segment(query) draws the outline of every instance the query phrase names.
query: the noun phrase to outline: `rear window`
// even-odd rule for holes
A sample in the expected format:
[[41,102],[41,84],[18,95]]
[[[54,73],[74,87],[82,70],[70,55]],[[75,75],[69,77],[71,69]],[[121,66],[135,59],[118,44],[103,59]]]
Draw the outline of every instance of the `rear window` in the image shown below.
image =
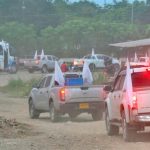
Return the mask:
[[148,87],[149,86],[150,88],[150,72],[141,72],[137,73],[133,73],[132,76],[132,81],[133,87],[138,87],[139,88],[144,87]]

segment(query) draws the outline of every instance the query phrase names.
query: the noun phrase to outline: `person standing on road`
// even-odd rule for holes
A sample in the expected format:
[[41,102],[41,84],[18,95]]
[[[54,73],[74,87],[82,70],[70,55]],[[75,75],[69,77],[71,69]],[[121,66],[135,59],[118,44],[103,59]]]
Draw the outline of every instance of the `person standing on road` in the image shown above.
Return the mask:
[[63,72],[67,72],[68,70],[67,65],[64,61],[61,66],[61,71]]

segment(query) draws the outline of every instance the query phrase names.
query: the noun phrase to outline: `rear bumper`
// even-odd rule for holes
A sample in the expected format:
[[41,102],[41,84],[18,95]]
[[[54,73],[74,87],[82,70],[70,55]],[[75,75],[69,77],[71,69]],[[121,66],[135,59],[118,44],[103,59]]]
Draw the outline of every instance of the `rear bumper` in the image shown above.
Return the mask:
[[136,122],[149,122],[150,124],[150,114],[143,114],[145,115],[140,115],[136,116]]
[[[84,102],[78,103],[80,102],[74,103],[69,103],[61,104],[60,107],[60,112],[63,113],[68,113],[72,112],[81,113],[86,112],[91,113],[91,112],[99,110],[99,111],[104,112],[104,101],[100,101],[100,102]],[[89,103],[88,104],[89,107],[87,108],[83,108],[85,109],[80,108],[80,104],[82,103],[82,104],[87,103],[85,104]]]
[[38,66],[28,66],[25,68],[35,70],[40,70],[40,67]]

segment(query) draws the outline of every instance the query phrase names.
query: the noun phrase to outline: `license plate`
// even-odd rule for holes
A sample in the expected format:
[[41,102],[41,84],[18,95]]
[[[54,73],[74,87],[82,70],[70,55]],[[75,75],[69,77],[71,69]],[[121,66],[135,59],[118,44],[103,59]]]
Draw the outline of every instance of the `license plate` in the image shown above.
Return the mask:
[[87,103],[80,103],[79,108],[82,109],[88,109],[89,108],[89,104]]

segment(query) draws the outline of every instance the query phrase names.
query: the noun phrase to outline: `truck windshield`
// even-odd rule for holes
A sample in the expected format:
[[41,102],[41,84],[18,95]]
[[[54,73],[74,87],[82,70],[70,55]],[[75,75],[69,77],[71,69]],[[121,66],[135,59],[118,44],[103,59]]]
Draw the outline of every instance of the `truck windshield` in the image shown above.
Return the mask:
[[145,87],[150,87],[150,72],[141,72],[137,73],[133,73],[132,76],[132,81],[133,87],[135,87],[136,89],[136,87],[140,88]]

